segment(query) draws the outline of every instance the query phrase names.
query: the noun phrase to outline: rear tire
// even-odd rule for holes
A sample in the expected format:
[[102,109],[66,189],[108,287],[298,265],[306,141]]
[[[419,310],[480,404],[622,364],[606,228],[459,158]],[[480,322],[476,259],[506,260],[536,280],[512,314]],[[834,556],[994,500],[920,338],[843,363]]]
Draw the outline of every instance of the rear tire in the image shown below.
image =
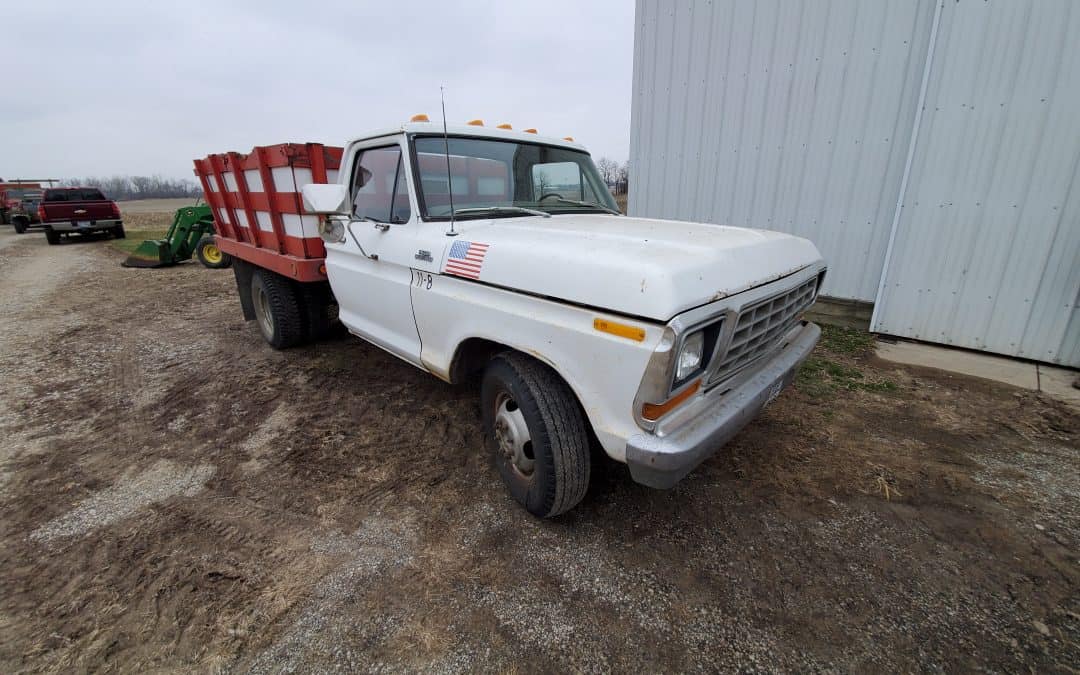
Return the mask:
[[213,236],[208,235],[201,238],[196,245],[195,252],[197,259],[206,267],[212,269],[224,269],[232,266],[232,257],[220,250],[217,246]]
[[512,496],[532,514],[545,519],[567,512],[585,497],[590,479],[590,450],[588,429],[583,412],[571,389],[554,370],[539,361],[515,352],[505,352],[492,359],[485,371],[481,387],[482,415],[486,441],[502,478]]
[[305,340],[311,342],[317,342],[329,338],[333,333],[337,318],[337,307],[328,284],[324,283],[310,282],[298,284],[298,289],[302,312],[305,319]]
[[28,226],[27,221],[23,220],[21,217],[12,221],[12,223],[14,230],[17,234],[22,234],[26,232]]
[[123,225],[119,224],[110,229],[115,239],[122,239],[126,238],[126,234]]
[[301,344],[304,336],[304,324],[299,301],[292,283],[287,279],[267,270],[257,269],[252,276],[251,287],[256,322],[266,342],[276,349],[285,349]]
[[60,243],[61,237],[60,233],[55,231],[50,228],[46,228],[45,233],[46,238],[49,245],[57,245]]

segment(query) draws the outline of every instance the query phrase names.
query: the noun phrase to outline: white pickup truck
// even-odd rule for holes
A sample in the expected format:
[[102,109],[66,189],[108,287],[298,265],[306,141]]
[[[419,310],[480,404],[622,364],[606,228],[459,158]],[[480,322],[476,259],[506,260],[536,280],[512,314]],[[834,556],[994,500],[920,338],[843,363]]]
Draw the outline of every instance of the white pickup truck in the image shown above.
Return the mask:
[[[480,374],[483,430],[499,471],[514,498],[535,515],[548,518],[573,508],[585,495],[590,478],[590,446],[596,443],[613,459],[627,464],[634,481],[657,488],[671,487],[733,436],[789,384],[819,338],[819,328],[802,317],[821,288],[826,265],[812,242],[786,234],[718,225],[626,217],[621,215],[585,148],[574,141],[472,124],[448,127],[421,120],[361,137],[345,146],[336,183],[303,185],[303,206],[308,212],[322,215],[318,228],[326,247],[325,268],[342,323],[352,333],[450,383]],[[253,312],[269,342],[280,319],[255,279]]]

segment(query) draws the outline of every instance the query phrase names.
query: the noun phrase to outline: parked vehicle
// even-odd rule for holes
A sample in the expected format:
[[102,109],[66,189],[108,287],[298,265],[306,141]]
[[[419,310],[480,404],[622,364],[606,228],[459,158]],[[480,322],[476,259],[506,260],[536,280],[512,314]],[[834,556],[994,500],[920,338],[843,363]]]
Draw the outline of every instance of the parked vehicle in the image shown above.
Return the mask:
[[402,126],[366,135],[341,148],[294,144],[257,148],[250,154],[227,153],[196,161],[196,171],[218,223],[217,246],[232,256],[244,318],[256,321],[267,342],[280,349],[320,336],[335,312],[348,330],[420,369],[451,383],[481,375],[481,413],[488,446],[510,494],[533,514],[546,518],[568,511],[583,498],[589,481],[592,443],[628,468],[635,481],[658,489],[671,487],[733,436],[790,383],[819,338],[819,328],[803,319],[824,279],[825,264],[812,242],[791,235],[723,226],[620,216],[584,147],[570,140],[472,124],[442,129],[420,118]]
[[49,245],[59,244],[62,237],[74,234],[86,235],[91,233],[108,232],[118,239],[126,237],[118,203],[107,198],[97,188],[83,187],[46,188],[37,212],[45,231]]
[[24,233],[30,226],[41,223],[37,213],[42,194],[42,187],[39,182],[23,181],[9,183],[0,182],[0,222],[13,225],[17,233]]

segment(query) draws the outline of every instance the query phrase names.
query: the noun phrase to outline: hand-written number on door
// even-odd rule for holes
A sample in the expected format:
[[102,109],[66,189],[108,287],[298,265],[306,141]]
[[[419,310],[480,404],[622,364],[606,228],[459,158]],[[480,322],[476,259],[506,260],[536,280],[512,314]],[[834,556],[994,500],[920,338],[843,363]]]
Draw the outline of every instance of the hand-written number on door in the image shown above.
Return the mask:
[[431,273],[421,272],[416,270],[412,270],[412,285],[417,288],[421,288],[425,290],[429,290],[432,288],[433,280],[433,276]]

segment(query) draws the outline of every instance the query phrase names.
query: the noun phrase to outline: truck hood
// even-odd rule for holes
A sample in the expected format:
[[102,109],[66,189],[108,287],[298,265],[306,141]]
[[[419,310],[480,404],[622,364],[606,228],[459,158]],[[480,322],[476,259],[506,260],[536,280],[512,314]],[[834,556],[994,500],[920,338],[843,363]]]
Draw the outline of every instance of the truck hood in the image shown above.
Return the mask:
[[[548,218],[530,217],[461,222],[461,241],[488,245],[482,251],[478,278],[483,282],[567,301],[665,322],[680,312],[774,281],[823,260],[811,241],[783,233],[718,225],[595,214],[567,214]],[[445,255],[450,256],[452,244],[448,244]]]

